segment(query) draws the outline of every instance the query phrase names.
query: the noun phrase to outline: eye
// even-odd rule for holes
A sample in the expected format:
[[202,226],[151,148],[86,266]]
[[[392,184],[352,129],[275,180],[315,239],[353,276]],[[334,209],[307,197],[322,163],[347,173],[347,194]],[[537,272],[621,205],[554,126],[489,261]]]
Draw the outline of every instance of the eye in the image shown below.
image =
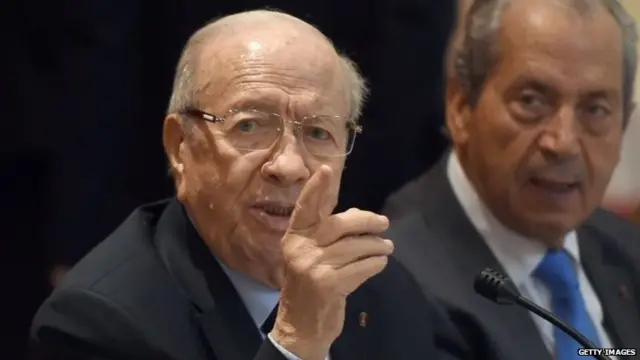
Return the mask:
[[518,101],[522,106],[530,109],[534,109],[541,108],[544,104],[544,99],[542,95],[538,93],[530,91],[524,91],[520,96]]
[[525,89],[516,95],[510,106],[512,111],[516,118],[526,121],[530,121],[542,118],[548,113],[550,108],[548,100],[542,93],[529,89]]
[[316,126],[309,126],[305,131],[306,134],[315,140],[327,140],[331,139],[331,134],[326,130],[320,127]]
[[239,131],[244,132],[251,132],[255,130],[258,126],[259,125],[257,121],[252,119],[246,119],[239,121],[236,125],[236,127]]
[[600,104],[590,104],[584,107],[584,112],[588,115],[592,117],[604,117],[609,115],[610,114],[610,110],[606,107]]

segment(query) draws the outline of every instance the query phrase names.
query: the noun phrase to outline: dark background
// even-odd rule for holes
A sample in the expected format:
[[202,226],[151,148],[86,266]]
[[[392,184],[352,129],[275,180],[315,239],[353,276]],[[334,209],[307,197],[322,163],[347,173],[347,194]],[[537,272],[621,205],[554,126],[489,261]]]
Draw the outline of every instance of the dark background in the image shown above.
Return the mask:
[[173,194],[161,143],[161,125],[170,93],[174,68],[187,36],[214,17],[239,11],[269,7],[282,10],[315,24],[360,65],[373,90],[362,121],[365,130],[348,160],[339,208],[357,207],[376,211],[390,192],[420,173],[435,161],[447,145],[440,133],[443,115],[443,53],[455,17],[454,0],[405,0],[249,1],[179,0],[133,1],[115,0],[9,1],[0,12],[3,28],[2,101],[3,116],[0,126],[0,145],[3,236],[0,247],[0,299],[0,359],[24,359],[30,318],[50,289],[48,276],[53,265],[72,265],[123,220],[139,204]]

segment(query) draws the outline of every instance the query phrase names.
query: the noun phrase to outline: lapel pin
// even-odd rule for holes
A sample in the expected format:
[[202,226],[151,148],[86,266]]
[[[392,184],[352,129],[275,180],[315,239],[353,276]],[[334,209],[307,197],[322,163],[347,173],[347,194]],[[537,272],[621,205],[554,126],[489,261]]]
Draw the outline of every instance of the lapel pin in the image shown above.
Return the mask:
[[368,314],[365,312],[360,312],[359,317],[359,323],[360,327],[365,328],[366,328],[368,320]]
[[619,289],[619,296],[625,300],[631,300],[632,298],[631,292],[630,291],[627,285],[621,285]]

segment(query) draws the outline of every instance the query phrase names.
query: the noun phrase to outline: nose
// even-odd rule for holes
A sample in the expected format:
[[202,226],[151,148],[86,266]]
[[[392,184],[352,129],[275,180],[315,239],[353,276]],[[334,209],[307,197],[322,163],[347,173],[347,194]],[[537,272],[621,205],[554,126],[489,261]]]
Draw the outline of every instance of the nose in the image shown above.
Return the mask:
[[261,173],[265,179],[277,185],[286,187],[292,185],[305,182],[310,176],[310,172],[308,167],[304,160],[302,148],[293,133],[287,132],[282,137],[272,158],[262,166]]
[[545,128],[539,139],[539,145],[545,155],[555,158],[562,159],[566,159],[576,157],[580,151],[579,136],[574,111],[571,109],[563,109],[552,119],[545,125]]

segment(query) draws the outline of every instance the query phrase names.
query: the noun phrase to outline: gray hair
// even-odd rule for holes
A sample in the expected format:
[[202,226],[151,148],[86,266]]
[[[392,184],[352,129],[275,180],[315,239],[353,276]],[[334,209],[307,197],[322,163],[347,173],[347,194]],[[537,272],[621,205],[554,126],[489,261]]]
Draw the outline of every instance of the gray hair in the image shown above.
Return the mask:
[[[215,34],[214,25],[215,21],[209,25],[202,28],[192,35],[185,46],[178,63],[174,79],[172,92],[167,112],[170,113],[178,113],[192,107],[198,107],[198,97],[208,86],[209,82],[200,82],[196,75],[198,71],[198,61],[202,46],[212,38]],[[361,116],[366,99],[369,93],[369,89],[366,81],[359,71],[358,67],[355,62],[345,55],[340,53],[336,50],[345,79],[349,94],[349,104],[350,108],[349,119],[357,122]],[[327,41],[332,44],[331,40],[325,37]]]
[[[464,37],[460,48],[456,50],[454,67],[456,76],[467,93],[470,105],[475,106],[481,94],[485,82],[498,61],[498,33],[501,26],[501,16],[505,8],[513,0],[475,0],[469,9],[465,22]],[[618,0],[561,0],[573,9],[582,12],[593,9],[594,5],[603,5],[613,17],[621,29],[623,54],[623,86],[624,118],[627,122],[633,106],[633,99],[634,85],[637,68],[637,55],[636,51],[637,37],[636,22],[619,2]]]

